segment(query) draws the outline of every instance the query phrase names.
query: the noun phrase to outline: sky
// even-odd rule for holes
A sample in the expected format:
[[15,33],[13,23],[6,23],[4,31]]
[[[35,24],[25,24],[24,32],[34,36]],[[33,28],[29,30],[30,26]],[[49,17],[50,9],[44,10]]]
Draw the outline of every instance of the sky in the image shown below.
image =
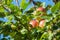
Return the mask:
[[[45,2],[46,5],[44,6],[51,5],[53,6],[55,4],[51,1],[53,0],[33,0],[36,1]],[[30,10],[28,9],[34,6],[32,2],[24,11],[23,13],[28,10]],[[17,2],[16,4],[15,0],[11,3],[15,4],[13,5],[17,5]],[[21,2],[21,0],[17,0],[19,1],[20,4]],[[26,0],[27,3],[29,0]]]
[[[45,2],[47,6],[49,3],[50,5],[54,5],[55,4],[51,1],[53,0],[35,0],[33,1],[38,1]],[[15,0],[12,2],[14,5],[17,5],[15,1]],[[18,0],[20,4],[21,1],[22,0]],[[32,6],[34,5],[29,5]],[[27,1],[29,0],[25,0]]]

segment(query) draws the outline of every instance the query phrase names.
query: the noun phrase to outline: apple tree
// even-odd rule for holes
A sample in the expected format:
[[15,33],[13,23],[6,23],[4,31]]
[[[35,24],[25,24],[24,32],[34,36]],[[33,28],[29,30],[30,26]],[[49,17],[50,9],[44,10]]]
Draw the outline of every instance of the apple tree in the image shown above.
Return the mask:
[[[59,1],[53,0],[52,0],[55,4],[53,6],[49,5],[45,6],[46,5],[42,2],[36,1],[38,2],[32,1],[34,0],[29,0],[29,2],[26,2],[26,0],[21,0],[21,3],[18,2],[18,0],[15,0],[17,4],[17,6],[13,4],[12,5],[13,0],[0,0],[0,18],[5,18],[8,20],[3,19],[6,21],[2,21],[1,19],[0,24],[0,34],[3,34],[4,35],[3,38],[0,39],[1,40],[13,40],[11,39],[16,40],[60,40],[60,1],[58,0]],[[28,7],[31,2],[34,4],[34,7],[29,8],[28,10],[24,12],[24,10]],[[6,37],[8,37],[9,36],[11,37],[7,39]]]

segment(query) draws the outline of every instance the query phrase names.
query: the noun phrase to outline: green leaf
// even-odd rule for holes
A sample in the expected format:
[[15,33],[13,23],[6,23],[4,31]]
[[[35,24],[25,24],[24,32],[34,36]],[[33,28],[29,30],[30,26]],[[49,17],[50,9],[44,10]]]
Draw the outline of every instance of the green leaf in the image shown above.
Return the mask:
[[9,15],[11,16],[6,16],[9,21],[12,21],[13,19],[13,15]]
[[16,34],[16,32],[11,32],[10,35],[12,37],[14,37]]
[[46,39],[48,37],[48,33],[46,32],[44,32],[41,37],[40,40]]
[[4,12],[4,9],[1,5],[0,8],[0,12]]
[[49,33],[49,35],[48,39],[51,40],[52,40],[53,34],[50,30]]
[[21,4],[20,5],[22,9],[26,9],[27,7],[30,3],[28,3],[30,2],[26,3],[26,0],[22,0]]
[[58,9],[59,11],[60,6],[60,2],[59,2],[51,8],[51,10],[53,13],[57,11]]
[[5,4],[9,5],[10,3],[11,5],[12,0],[5,0]]
[[27,32],[28,31],[24,28],[20,31],[21,33],[22,34],[26,34]]
[[0,17],[5,17],[6,16],[4,12],[0,12]]

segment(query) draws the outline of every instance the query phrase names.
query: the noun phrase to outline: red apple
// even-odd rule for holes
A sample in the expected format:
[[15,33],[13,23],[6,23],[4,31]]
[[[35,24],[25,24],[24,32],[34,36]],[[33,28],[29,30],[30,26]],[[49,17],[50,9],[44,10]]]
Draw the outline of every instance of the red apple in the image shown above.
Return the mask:
[[36,20],[31,20],[29,24],[31,24],[33,28],[38,26],[38,21]]
[[45,8],[41,7],[37,8],[37,11],[45,12]]
[[43,28],[45,25],[45,20],[41,20],[39,24],[39,27]]

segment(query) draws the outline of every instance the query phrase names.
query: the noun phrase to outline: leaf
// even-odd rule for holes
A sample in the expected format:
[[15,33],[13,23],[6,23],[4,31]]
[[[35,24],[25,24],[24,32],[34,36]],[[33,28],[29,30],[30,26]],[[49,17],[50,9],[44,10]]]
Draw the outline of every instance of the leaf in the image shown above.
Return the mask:
[[30,3],[28,3],[30,2],[26,3],[26,0],[22,0],[21,4],[20,5],[22,9],[26,9],[27,7]]
[[9,5],[10,3],[11,5],[12,0],[5,0],[5,4]]
[[24,28],[20,31],[21,33],[22,34],[26,34],[27,32],[28,31]]
[[12,21],[13,17],[13,15],[9,15],[11,16],[6,16],[9,21]]
[[50,30],[49,33],[49,35],[48,39],[51,40],[52,40],[53,34]]
[[46,8],[46,3],[44,1],[42,4],[43,8]]
[[41,37],[40,40],[47,38],[48,36],[47,32],[44,32]]
[[0,17],[5,17],[6,16],[4,12],[0,12]]
[[60,6],[60,2],[59,2],[51,8],[51,10],[53,13],[57,11],[58,9],[59,11]]
[[4,12],[4,9],[1,5],[0,8],[0,12]]
[[16,32],[11,32],[10,35],[12,37],[14,37],[16,34]]

